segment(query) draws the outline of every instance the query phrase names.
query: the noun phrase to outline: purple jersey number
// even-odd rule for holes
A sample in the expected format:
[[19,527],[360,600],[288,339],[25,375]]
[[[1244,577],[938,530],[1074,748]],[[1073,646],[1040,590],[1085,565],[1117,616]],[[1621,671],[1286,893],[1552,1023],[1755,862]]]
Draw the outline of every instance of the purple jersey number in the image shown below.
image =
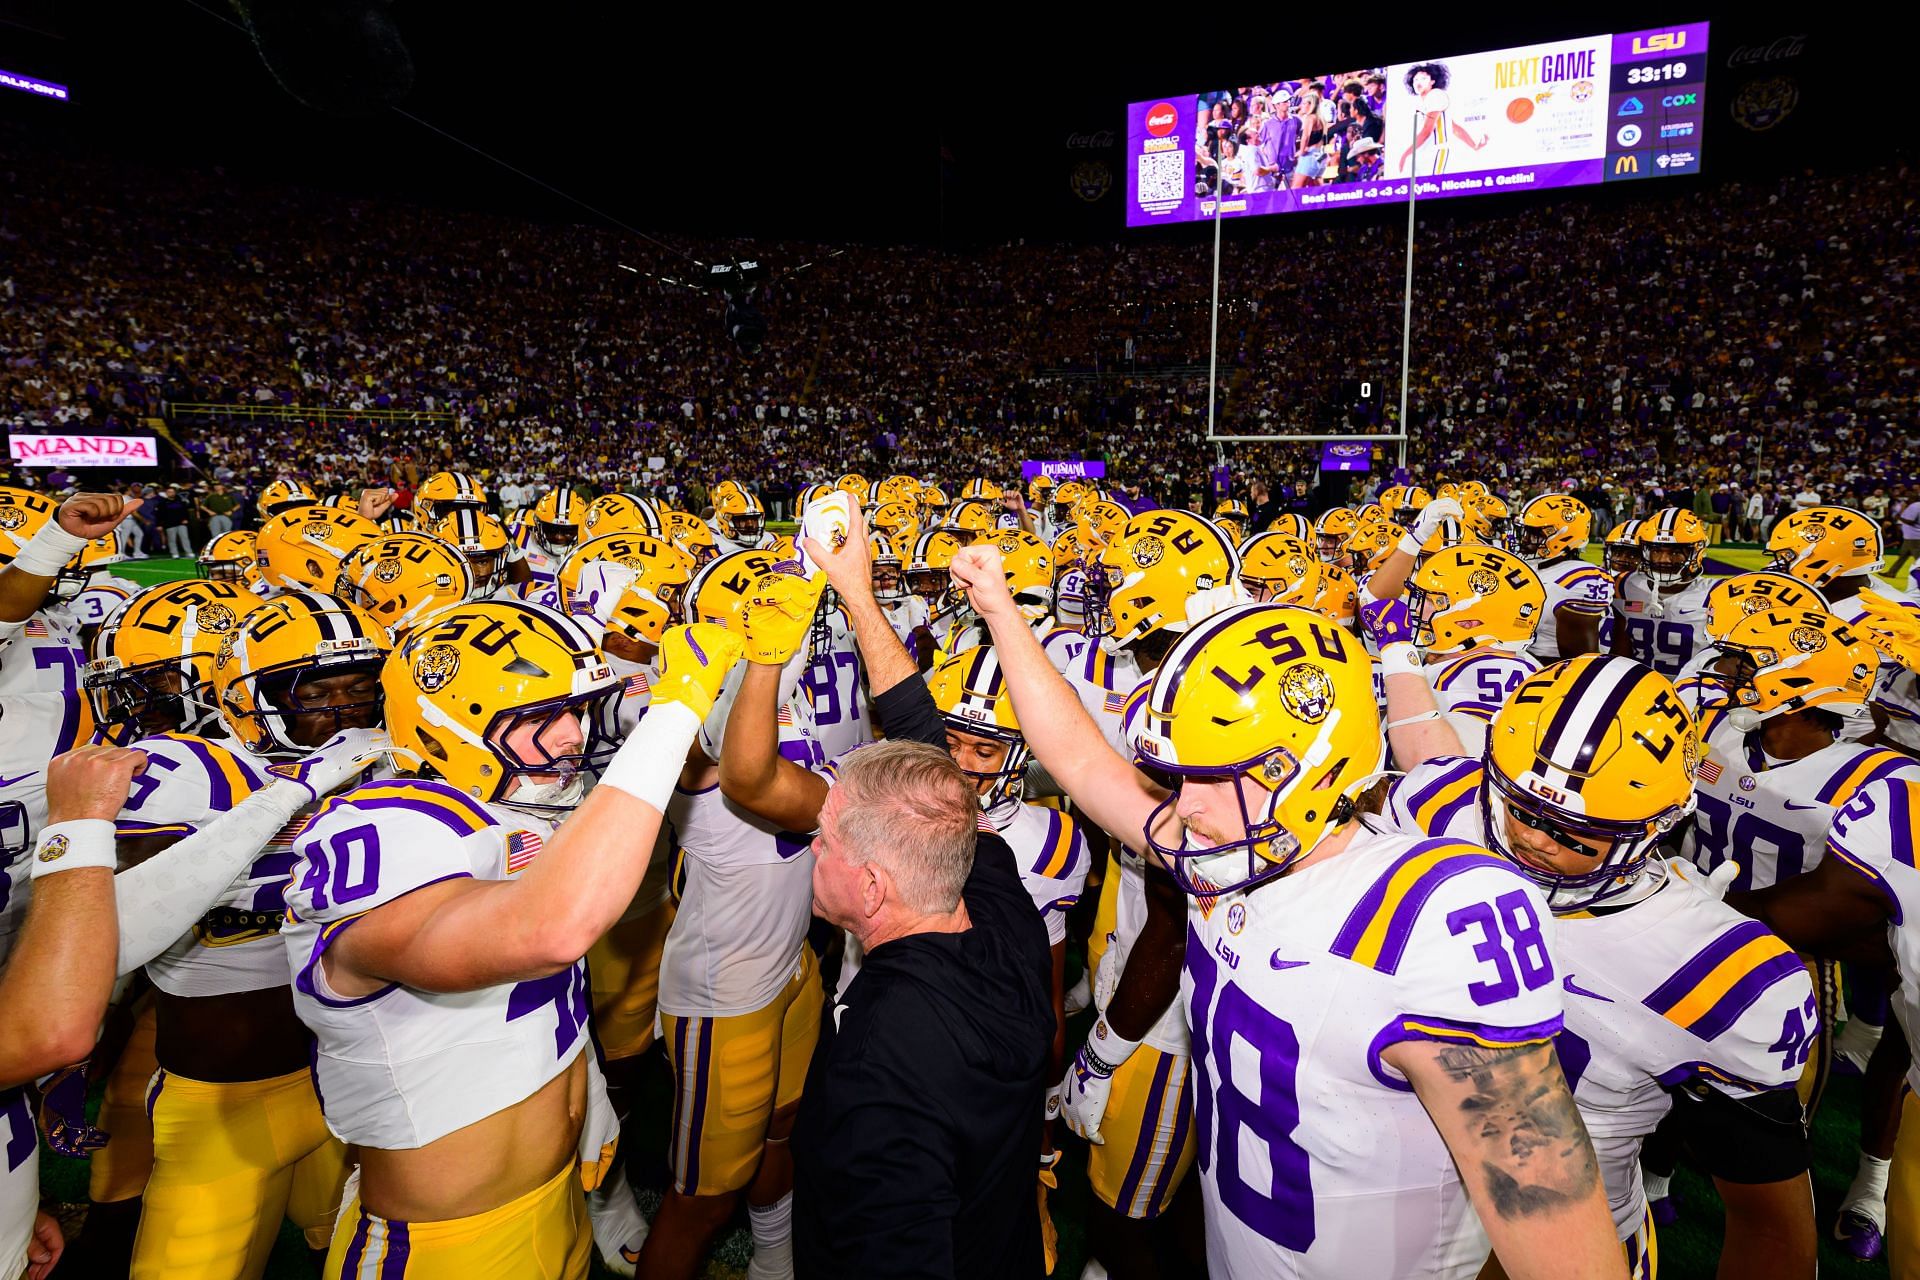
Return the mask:
[[1552,968],[1533,903],[1524,890],[1514,890],[1497,898],[1493,904],[1475,903],[1451,912],[1446,919],[1450,934],[1458,936],[1473,926],[1481,935],[1472,948],[1475,960],[1495,966],[1492,980],[1472,982],[1466,989],[1476,1005],[1495,1004],[1518,996],[1523,983],[1527,990],[1535,990],[1552,980]]
[[[1288,1023],[1263,1008],[1231,981],[1220,988],[1217,1006],[1218,962],[1189,928],[1186,960],[1194,985],[1191,1008],[1197,1158],[1203,1173],[1212,1171],[1223,1208],[1261,1236],[1290,1251],[1304,1254],[1317,1238],[1309,1157],[1291,1138],[1301,1119],[1296,1080],[1300,1054],[1297,1034]],[[1265,1148],[1270,1164],[1264,1192],[1248,1181],[1241,1172],[1243,1128]],[[1256,1082],[1233,1081],[1231,1044],[1236,1036],[1257,1052]],[[1257,1097],[1250,1097],[1243,1085],[1257,1084]]]
[[332,863],[317,841],[306,844],[301,853],[308,863],[308,869],[301,881],[301,888],[309,893],[313,913],[318,913],[371,895],[379,887],[380,849],[377,829],[370,823],[337,832],[328,842]]

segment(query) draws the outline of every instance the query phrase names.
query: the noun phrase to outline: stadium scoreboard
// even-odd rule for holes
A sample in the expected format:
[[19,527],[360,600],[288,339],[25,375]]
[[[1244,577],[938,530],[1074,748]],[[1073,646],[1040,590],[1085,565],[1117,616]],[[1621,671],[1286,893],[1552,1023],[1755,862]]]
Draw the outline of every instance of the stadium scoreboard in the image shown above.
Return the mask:
[[1567,187],[1698,173],[1701,162],[1709,24],[1705,22],[1582,37],[1133,102],[1127,109],[1128,226],[1202,220],[1219,216],[1249,216],[1533,189]]

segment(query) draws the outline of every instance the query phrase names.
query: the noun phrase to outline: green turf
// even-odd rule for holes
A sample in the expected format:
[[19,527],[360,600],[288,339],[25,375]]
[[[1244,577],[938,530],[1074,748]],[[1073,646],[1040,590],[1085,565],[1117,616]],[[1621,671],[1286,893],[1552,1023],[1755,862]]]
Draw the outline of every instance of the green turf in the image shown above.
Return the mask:
[[109,570],[112,574],[146,585],[196,576],[197,570],[195,560],[184,558],[149,558],[118,562]]

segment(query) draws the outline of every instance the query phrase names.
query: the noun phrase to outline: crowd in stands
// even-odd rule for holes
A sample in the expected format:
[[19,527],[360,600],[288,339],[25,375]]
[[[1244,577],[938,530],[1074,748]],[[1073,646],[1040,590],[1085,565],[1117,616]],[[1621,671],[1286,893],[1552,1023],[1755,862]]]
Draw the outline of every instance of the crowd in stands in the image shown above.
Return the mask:
[[[756,480],[772,506],[807,482],[850,470],[1014,477],[1025,457],[1106,457],[1112,475],[1176,506],[1205,496],[1214,451],[1206,444],[1209,254],[1195,246],[1140,242],[1087,246],[1008,244],[962,252],[913,248],[681,242],[701,260],[747,253],[780,267],[818,260],[811,269],[776,279],[762,301],[772,332],[759,353],[743,356],[720,332],[717,300],[613,269],[640,248],[615,232],[233,182],[217,172],[157,174],[35,150],[23,142],[6,164],[11,201],[0,213],[0,416],[7,429],[120,430],[178,404],[326,407],[331,415],[278,420],[168,414],[203,482],[248,487],[285,473],[326,489],[409,479],[457,463],[491,480],[668,490],[727,473]],[[1810,174],[1745,185],[1653,184],[1632,200],[1570,198],[1477,214],[1457,206],[1423,222],[1417,254],[1409,464],[1416,474],[1490,476],[1515,495],[1558,486],[1601,495],[1615,513],[1687,500],[1745,531],[1810,491],[1830,500],[1900,499],[1914,472],[1919,314],[1905,292],[1917,234],[1903,166],[1835,182]],[[1397,392],[1397,226],[1276,219],[1268,236],[1231,244],[1223,274],[1219,421],[1224,432],[1318,431],[1356,380]],[[1238,480],[1312,481],[1318,446],[1254,443],[1227,446]],[[1393,414],[1373,408],[1351,418],[1360,431],[1391,431]],[[339,411],[411,411],[422,417],[340,417]]]

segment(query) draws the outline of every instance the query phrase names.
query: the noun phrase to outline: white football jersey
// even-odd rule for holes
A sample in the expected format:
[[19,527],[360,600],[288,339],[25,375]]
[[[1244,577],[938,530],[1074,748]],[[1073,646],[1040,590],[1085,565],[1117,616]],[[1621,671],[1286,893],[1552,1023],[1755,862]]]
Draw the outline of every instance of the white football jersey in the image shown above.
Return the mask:
[[77,636],[85,629],[102,626],[142,589],[140,585],[128,579],[101,572],[93,575],[82,590],[71,600],[57,606],[49,606],[49,612],[68,630]]
[[1342,853],[1246,891],[1191,904],[1183,991],[1192,1026],[1196,1140],[1205,1200],[1210,1270],[1223,1280],[1473,1277],[1490,1250],[1446,1145],[1404,1078],[1382,1059],[1384,1049],[1407,1039],[1514,1047],[1551,1039],[1562,1026],[1562,993],[1554,958],[1555,924],[1536,889],[1509,862],[1463,841],[1416,839],[1384,832],[1368,817]]
[[[1467,755],[1478,755],[1484,749],[1491,721],[1513,691],[1541,669],[1525,652],[1517,653],[1503,648],[1483,647],[1458,654],[1429,659],[1423,669],[1434,691],[1436,705],[1456,732]],[[1377,679],[1383,679],[1377,662],[1374,668]]]
[[[275,988],[289,983],[284,947],[277,935],[283,916],[288,878],[295,861],[293,841],[309,814],[304,809],[259,851],[257,857],[211,905],[207,916],[225,915],[221,921],[204,918],[146,966],[147,975],[161,991],[180,997],[204,997]],[[237,742],[170,733],[144,737],[129,745],[147,753],[148,765],[134,780],[115,825],[118,837],[186,837],[269,782],[265,770],[273,761],[245,751]]]
[[929,612],[925,599],[909,593],[900,599],[882,602],[881,607],[898,639],[911,650],[911,637],[916,630],[929,626]]
[[1131,653],[1124,650],[1111,654],[1100,644],[1095,642],[1088,645],[1073,667],[1065,673],[1067,681],[1110,746],[1124,758],[1132,760],[1134,753],[1124,736],[1124,713],[1127,702],[1151,678],[1141,671]]
[[[684,861],[685,881],[678,910],[665,942],[660,966],[658,1008],[674,1016],[724,1016],[758,1011],[774,999],[797,972],[812,909],[812,833],[783,831],[725,798],[716,784],[696,793],[676,786],[666,812],[674,843]],[[782,709],[781,754],[806,766],[818,747],[796,731]]]
[[30,861],[39,833],[47,821],[46,770],[52,758],[76,747],[93,724],[83,701],[61,692],[11,694],[0,699],[0,965],[9,953],[26,912],[30,893]]
[[1892,998],[1914,1056],[1905,1074],[1909,1087],[1920,1091],[1920,867],[1920,789],[1909,779],[1888,779],[1861,787],[1836,814],[1826,849],[1838,862],[1863,875],[1884,893],[1891,907],[1887,926],[1888,940],[1902,979]]
[[27,1253],[40,1200],[38,1160],[39,1134],[26,1084],[0,1092],[0,1276],[23,1276],[27,1265]]
[[1704,575],[1681,590],[1669,595],[1659,595],[1643,573],[1629,574],[1620,585],[1609,609],[1613,628],[1625,628],[1632,657],[1674,679],[1694,656],[1713,644],[1705,628],[1706,619],[1705,600],[1713,581]]
[[1560,660],[1556,614],[1562,608],[1599,619],[1607,613],[1614,595],[1614,580],[1603,569],[1578,557],[1564,557],[1535,567],[1547,593],[1542,619],[1528,651],[1543,667]]
[[1066,913],[1077,903],[1083,891],[1092,859],[1085,840],[1073,818],[1058,809],[1015,800],[1004,801],[986,812],[987,820],[1009,845],[1020,868],[1022,882],[1046,924],[1050,945],[1059,945],[1066,937]]
[[844,611],[836,607],[826,611],[829,640],[815,649],[803,675],[801,689],[812,714],[812,731],[822,753],[832,759],[874,738],[871,713],[858,649]]
[[7,697],[31,693],[64,693],[77,698],[81,696],[78,675],[87,660],[77,638],[54,611],[41,610],[19,623],[0,623],[0,696]]
[[712,531],[719,556],[723,556],[742,551],[755,550],[765,550],[771,548],[778,539],[769,531],[764,530],[758,538],[746,541],[735,540],[721,533],[717,525],[710,521],[709,526]]
[[[1109,860],[1108,874],[1119,874],[1120,881],[1115,900],[1115,916],[1093,985],[1096,1006],[1103,1014],[1125,970],[1128,957],[1146,922],[1148,911],[1145,862],[1129,848],[1115,840],[1115,856]],[[1184,1057],[1189,1053],[1190,1039],[1184,1002],[1175,1000],[1161,1013],[1141,1041],[1163,1052]]]
[[360,916],[419,888],[452,878],[507,879],[526,867],[553,832],[546,820],[506,807],[484,804],[441,782],[409,779],[369,783],[327,800],[300,834],[286,898],[283,963],[291,967],[295,1011],[316,1037],[315,1081],[329,1128],[341,1141],[386,1150],[415,1149],[524,1100],[566,1069],[587,1045],[590,999],[584,960],[547,977],[446,995],[393,984],[369,996],[341,997],[327,983],[323,960],[328,943]]
[[[1555,1041],[1561,1063],[1599,1155],[1616,1230],[1623,1242],[1641,1230],[1646,1204],[1639,1166],[1640,1147],[1672,1105],[1667,1088],[1698,1079],[1734,1097],[1795,1086],[1820,1028],[1810,975],[1788,945],[1693,882],[1691,863],[1656,861],[1643,885],[1591,909],[1558,916],[1553,955],[1562,974],[1566,1024]],[[1393,783],[1384,815],[1401,834],[1449,837],[1485,845],[1487,815],[1480,802],[1484,768],[1476,758],[1452,757],[1429,760]]]
[[1920,779],[1920,762],[1895,751],[1838,741],[1798,761],[1770,761],[1761,750],[1759,733],[1742,734],[1729,723],[1724,710],[1710,709],[1701,718],[1701,737],[1707,747],[1696,769],[1697,810],[1683,840],[1682,853],[1707,872],[1731,857],[1742,865],[1730,890],[1761,889],[1813,869],[1820,860],[1834,815],[1864,785],[1882,779]]
[[1079,627],[1057,624],[1047,630],[1041,637],[1042,648],[1056,670],[1064,674],[1074,669],[1075,664],[1083,660],[1086,651],[1096,643]]

